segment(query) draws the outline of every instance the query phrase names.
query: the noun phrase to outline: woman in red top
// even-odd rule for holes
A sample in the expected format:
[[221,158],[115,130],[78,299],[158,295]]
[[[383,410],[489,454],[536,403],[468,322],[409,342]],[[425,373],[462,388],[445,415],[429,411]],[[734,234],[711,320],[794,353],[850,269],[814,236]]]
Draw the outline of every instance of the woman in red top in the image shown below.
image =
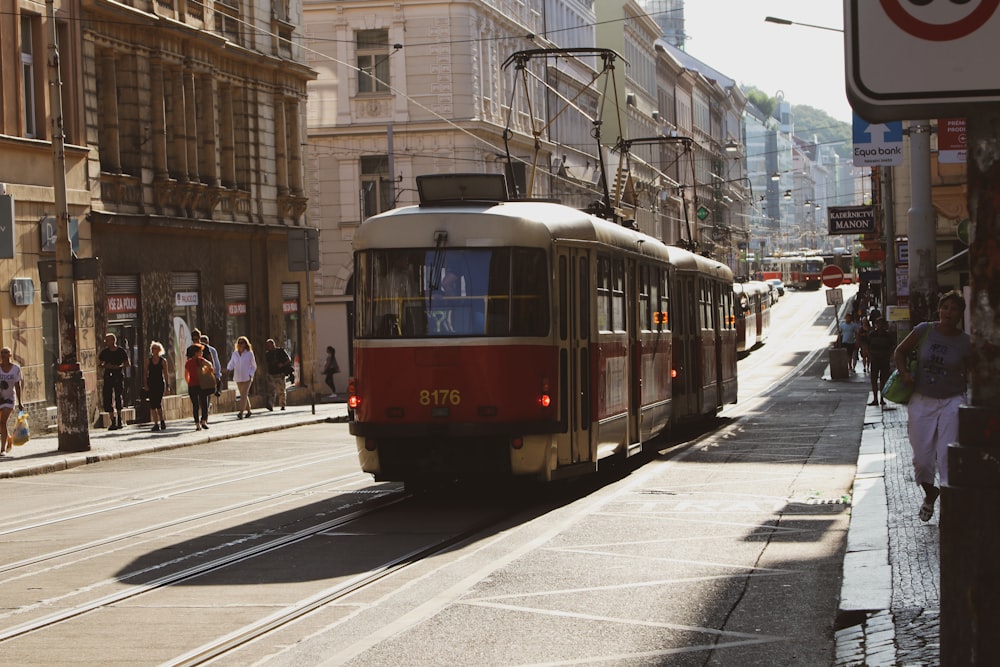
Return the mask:
[[207,360],[203,358],[203,346],[199,344],[194,344],[187,349],[192,356],[185,362],[185,379],[188,386],[189,397],[192,403],[193,417],[196,424],[196,430],[208,429],[207,421],[208,415],[208,401],[209,392],[201,388],[201,379],[203,372],[210,372],[214,380],[214,366]]

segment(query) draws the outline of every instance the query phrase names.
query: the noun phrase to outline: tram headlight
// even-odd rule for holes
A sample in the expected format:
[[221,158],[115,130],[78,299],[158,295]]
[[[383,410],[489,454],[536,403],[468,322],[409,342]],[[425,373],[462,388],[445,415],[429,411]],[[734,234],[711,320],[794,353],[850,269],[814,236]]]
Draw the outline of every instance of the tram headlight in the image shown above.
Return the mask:
[[522,437],[517,436],[511,439],[511,445],[512,449],[519,450],[523,448],[524,442]]

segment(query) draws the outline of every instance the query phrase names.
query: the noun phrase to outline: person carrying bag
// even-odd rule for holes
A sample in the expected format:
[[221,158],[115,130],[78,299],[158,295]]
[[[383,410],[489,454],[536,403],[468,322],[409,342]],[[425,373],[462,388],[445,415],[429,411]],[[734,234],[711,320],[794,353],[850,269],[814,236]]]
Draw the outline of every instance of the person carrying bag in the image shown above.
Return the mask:
[[[914,480],[922,487],[925,496],[918,513],[919,520],[926,522],[933,516],[935,502],[940,493],[936,476],[942,486],[948,484],[948,445],[958,440],[958,408],[965,402],[969,372],[973,359],[971,338],[961,329],[966,305],[959,291],[951,291],[940,297],[938,308],[938,321],[919,323],[896,348],[894,356],[902,381],[914,389],[907,405],[907,419],[908,437],[913,453]],[[915,376],[907,364],[907,356],[916,353],[918,371]]]

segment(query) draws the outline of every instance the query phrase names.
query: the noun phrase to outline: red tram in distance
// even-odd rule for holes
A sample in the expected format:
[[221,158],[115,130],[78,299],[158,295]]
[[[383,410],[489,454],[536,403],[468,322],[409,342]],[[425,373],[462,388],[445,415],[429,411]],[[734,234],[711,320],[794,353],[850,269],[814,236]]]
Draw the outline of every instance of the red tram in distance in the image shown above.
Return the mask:
[[781,278],[786,287],[791,287],[801,290],[818,290],[821,286],[821,272],[825,265],[822,257],[818,256],[797,256],[769,257],[764,259],[764,268],[761,274],[763,280],[776,277]]
[[468,174],[417,177],[420,205],[392,210],[365,220],[354,236],[355,284],[354,376],[350,380],[351,433],[356,436],[361,468],[379,480],[398,480],[421,487],[440,480],[485,477],[527,477],[544,480],[595,472],[601,459],[637,454],[644,444],[680,422],[710,417],[737,398],[733,277],[728,267],[588,213],[548,201],[508,201],[503,175]]
[[757,281],[734,282],[735,309],[736,350],[739,355],[744,356],[753,349],[767,340],[770,326],[770,288],[766,283]]

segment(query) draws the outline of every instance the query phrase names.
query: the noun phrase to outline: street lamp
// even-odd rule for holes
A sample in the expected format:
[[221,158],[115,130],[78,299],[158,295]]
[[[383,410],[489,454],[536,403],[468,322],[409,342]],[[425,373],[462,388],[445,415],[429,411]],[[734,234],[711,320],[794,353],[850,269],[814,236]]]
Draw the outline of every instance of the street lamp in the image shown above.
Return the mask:
[[843,33],[843,29],[806,23],[802,23],[776,17],[768,16],[764,20],[771,23],[782,25],[795,25]]

